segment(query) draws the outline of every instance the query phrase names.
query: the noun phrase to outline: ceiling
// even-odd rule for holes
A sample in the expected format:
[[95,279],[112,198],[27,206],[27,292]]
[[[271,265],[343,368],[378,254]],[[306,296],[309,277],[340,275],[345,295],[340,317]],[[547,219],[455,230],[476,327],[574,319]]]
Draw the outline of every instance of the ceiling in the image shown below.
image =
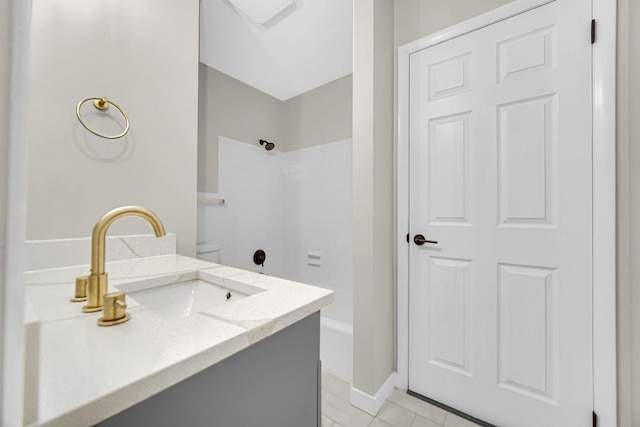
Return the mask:
[[283,101],[352,73],[353,0],[201,0],[200,49],[200,61],[209,66]]

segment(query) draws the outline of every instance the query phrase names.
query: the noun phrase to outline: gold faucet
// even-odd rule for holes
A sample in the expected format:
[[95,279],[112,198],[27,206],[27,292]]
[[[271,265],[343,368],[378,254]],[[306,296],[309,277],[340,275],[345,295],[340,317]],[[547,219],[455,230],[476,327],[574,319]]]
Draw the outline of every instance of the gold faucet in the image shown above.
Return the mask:
[[[81,310],[87,313],[99,311],[103,309],[103,302],[107,289],[107,275],[105,272],[105,243],[107,230],[112,223],[121,218],[127,216],[137,216],[144,219],[151,225],[156,237],[161,237],[166,235],[162,221],[152,212],[140,206],[124,206],[113,210],[105,214],[95,225],[92,233],[91,254],[91,274],[88,276],[83,276],[76,279],[76,300],[78,300],[79,287],[83,284],[86,286],[86,297],[87,303]],[[118,298],[118,303],[121,299],[120,305],[124,305],[124,295],[122,298]]]

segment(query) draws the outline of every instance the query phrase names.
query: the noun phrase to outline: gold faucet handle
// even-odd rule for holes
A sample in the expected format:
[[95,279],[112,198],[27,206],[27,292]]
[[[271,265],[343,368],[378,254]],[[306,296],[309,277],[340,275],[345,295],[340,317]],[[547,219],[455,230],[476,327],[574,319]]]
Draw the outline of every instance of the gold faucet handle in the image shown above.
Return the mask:
[[123,292],[115,292],[104,295],[103,311],[103,317],[99,318],[97,322],[98,326],[111,326],[126,322],[130,319],[130,315],[126,312],[125,293]]
[[75,279],[75,289],[74,296],[69,300],[72,302],[81,302],[87,300],[87,294],[88,276],[80,276]]

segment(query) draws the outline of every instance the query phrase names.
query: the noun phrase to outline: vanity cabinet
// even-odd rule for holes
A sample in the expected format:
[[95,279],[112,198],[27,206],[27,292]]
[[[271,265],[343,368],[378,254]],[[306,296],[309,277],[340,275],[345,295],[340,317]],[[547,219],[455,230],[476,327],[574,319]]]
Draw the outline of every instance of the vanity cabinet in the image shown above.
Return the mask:
[[98,425],[102,427],[140,427],[145,426],[170,427],[320,427],[320,384],[319,337],[320,318],[319,313],[315,313],[219,362],[112,417]]

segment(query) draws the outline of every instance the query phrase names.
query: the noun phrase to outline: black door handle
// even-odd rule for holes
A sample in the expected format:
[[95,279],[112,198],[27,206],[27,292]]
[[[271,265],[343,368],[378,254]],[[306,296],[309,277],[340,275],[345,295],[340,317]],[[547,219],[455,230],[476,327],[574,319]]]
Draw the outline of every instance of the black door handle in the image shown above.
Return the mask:
[[413,239],[415,244],[420,246],[426,243],[434,244],[438,244],[438,241],[428,240],[423,236],[424,235],[418,234]]

